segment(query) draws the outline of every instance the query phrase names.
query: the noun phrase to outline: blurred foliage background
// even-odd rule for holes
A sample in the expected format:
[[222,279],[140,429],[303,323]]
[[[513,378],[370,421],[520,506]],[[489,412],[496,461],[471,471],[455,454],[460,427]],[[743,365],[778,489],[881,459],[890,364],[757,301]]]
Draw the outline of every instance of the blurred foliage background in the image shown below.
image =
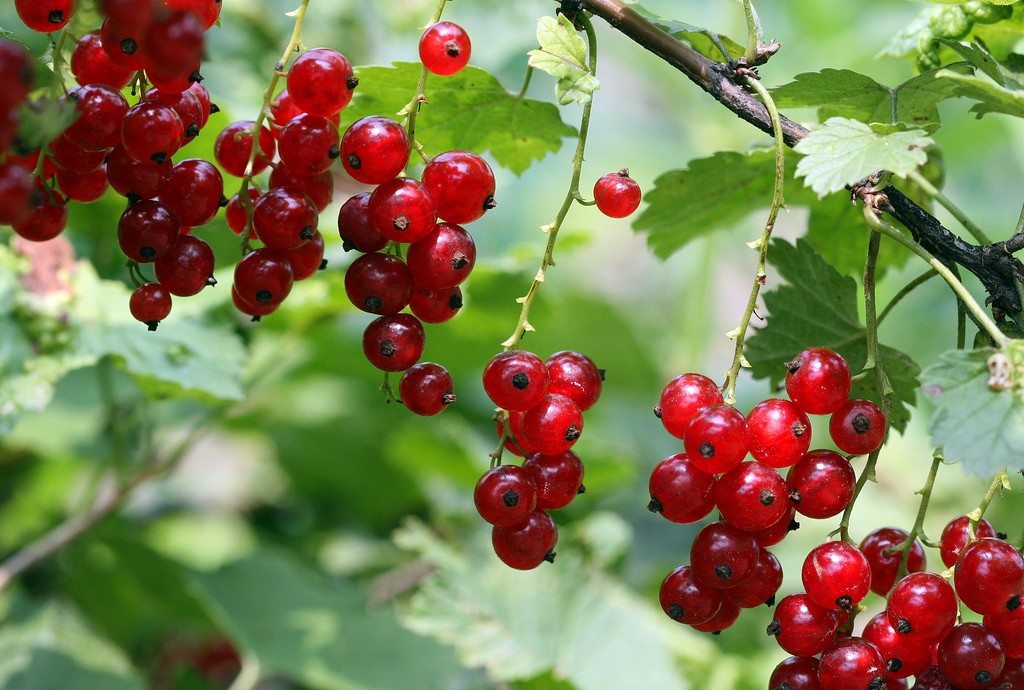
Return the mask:
[[[187,396],[125,370],[125,328],[103,330],[118,342],[60,380],[46,409],[17,416],[0,440],[0,550],[9,555],[92,503],[112,471],[130,474],[134,457],[166,453],[199,422],[204,431],[171,475],[138,487],[122,509],[14,582],[0,598],[0,688],[142,688],[455,688],[475,689],[764,688],[771,667],[785,656],[764,632],[769,610],[752,610],[721,637],[702,636],[663,617],[655,598],[662,576],[685,559],[698,526],[672,525],[645,510],[647,476],[657,462],[680,449],[649,411],[666,380],[683,371],[700,371],[719,379],[733,356],[729,332],[742,314],[756,255],[743,244],[760,234],[762,213],[692,244],[666,262],[658,261],[626,223],[577,206],[569,217],[524,346],[544,356],[561,349],[582,350],[609,372],[602,400],[590,413],[578,451],[585,462],[587,494],[557,516],[561,529],[558,563],[529,573],[508,572],[489,551],[488,532],[472,507],[471,494],[493,444],[492,411],[479,383],[483,366],[511,331],[546,238],[537,228],[552,219],[568,182],[572,141],[518,177],[497,166],[499,206],[472,227],[480,253],[462,313],[451,323],[429,328],[425,360],[441,362],[454,374],[459,402],[437,418],[417,418],[382,398],[379,373],[362,358],[359,335],[370,318],[349,306],[341,286],[346,257],[333,228],[337,205],[358,188],[339,176],[335,204],[322,217],[330,264],[325,274],[298,286],[283,310],[256,326],[237,319],[221,287],[179,304],[161,330],[168,344],[202,360],[183,383],[201,392]],[[627,166],[646,190],[659,174],[720,150],[743,150],[769,142],[664,65],[598,21],[602,58],[583,188],[605,172]],[[891,85],[913,75],[911,63],[873,57],[922,7],[901,0],[763,0],[757,4],[768,34],[784,46],[761,75],[773,87],[821,67],[852,68]],[[936,135],[948,165],[946,191],[997,239],[1008,235],[1017,217],[1024,131],[1006,118],[975,119],[955,100],[942,104],[944,126]],[[186,153],[208,156],[219,126],[252,116],[291,24],[284,0],[225,0],[222,24],[208,35],[207,84],[222,111]],[[313,0],[303,43],[338,48],[359,66],[415,59],[418,34],[434,7],[434,0]],[[554,7],[543,0],[457,0],[445,16],[466,26],[474,40],[473,62],[517,90],[538,19]],[[918,414],[904,435],[892,438],[853,518],[855,539],[884,524],[910,528],[931,455],[923,414]],[[935,280],[914,294],[883,327],[883,338],[926,364],[955,343],[955,306]],[[68,236],[101,279],[125,280],[114,236],[122,202],[113,197],[73,210]],[[941,469],[926,532],[936,538],[946,520],[978,503],[985,485],[951,466]],[[654,12],[737,36],[743,33],[742,7],[734,2],[648,0]],[[803,527],[776,550],[787,571],[784,592],[798,589],[801,556],[838,524],[803,520]],[[96,298],[90,324],[127,309],[127,294],[80,275],[75,284]],[[236,242],[219,219],[200,232],[215,245],[227,282]],[[1019,495],[1009,494],[992,508],[997,528],[1019,533]],[[0,9],[0,25],[42,55],[45,41],[26,32],[7,2]],[[888,274],[880,287],[884,301],[922,268],[914,263]],[[744,377],[739,388],[741,410],[770,395],[766,385]],[[793,239],[805,231],[806,211],[785,215],[778,234]],[[553,83],[536,74],[530,97],[552,100]],[[15,358],[17,344],[0,329],[0,352]],[[3,300],[18,288],[0,276]],[[235,373],[245,395],[230,399]],[[562,119],[578,123],[578,108],[568,107]]]

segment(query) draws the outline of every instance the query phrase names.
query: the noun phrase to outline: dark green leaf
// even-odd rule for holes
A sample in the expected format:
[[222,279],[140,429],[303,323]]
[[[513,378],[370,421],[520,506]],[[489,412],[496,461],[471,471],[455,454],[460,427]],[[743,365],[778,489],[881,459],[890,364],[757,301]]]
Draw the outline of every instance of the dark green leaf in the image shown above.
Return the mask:
[[823,120],[829,117],[843,117],[856,119],[865,122],[890,122],[892,118],[892,91],[869,77],[849,70],[826,68],[819,72],[798,74],[792,82],[772,89],[772,97],[780,109],[803,107],[821,108],[819,117]]

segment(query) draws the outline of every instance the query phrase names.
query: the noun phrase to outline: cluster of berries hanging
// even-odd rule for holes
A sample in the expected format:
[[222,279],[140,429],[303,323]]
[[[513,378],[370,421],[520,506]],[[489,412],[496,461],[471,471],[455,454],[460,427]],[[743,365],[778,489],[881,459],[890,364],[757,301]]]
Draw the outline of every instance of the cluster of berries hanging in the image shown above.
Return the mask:
[[483,381],[485,392],[500,409],[497,433],[504,449],[525,459],[522,466],[504,464],[492,468],[479,480],[474,493],[474,501],[480,515],[493,526],[492,545],[499,558],[510,567],[524,570],[534,568],[546,560],[553,561],[558,529],[547,511],[567,506],[583,489],[584,466],[572,448],[583,431],[583,412],[595,404],[600,396],[604,374],[589,357],[575,351],[560,351],[543,360],[531,352],[512,350],[495,355],[484,370]]

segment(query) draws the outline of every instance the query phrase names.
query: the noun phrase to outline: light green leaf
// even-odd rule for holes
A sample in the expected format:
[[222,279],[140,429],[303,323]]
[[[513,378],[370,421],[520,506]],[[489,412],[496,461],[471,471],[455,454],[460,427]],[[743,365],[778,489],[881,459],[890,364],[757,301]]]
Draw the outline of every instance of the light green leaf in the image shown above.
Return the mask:
[[[766,293],[763,298],[769,314],[766,324],[748,341],[746,355],[755,378],[767,378],[778,387],[786,374],[784,363],[808,346],[827,346],[843,354],[854,373],[866,362],[866,332],[858,313],[859,286],[853,278],[839,273],[803,240],[798,240],[795,246],[781,240],[772,240],[768,259],[786,282]],[[896,430],[903,431],[910,416],[909,407],[915,404],[919,368],[907,355],[883,345],[880,349],[881,359],[895,392],[891,423]],[[881,402],[881,395],[875,384],[875,377],[870,375],[855,385],[850,397],[859,397]]]
[[805,183],[821,196],[841,190],[847,185],[855,183],[881,169],[902,177],[926,162],[927,156],[924,149],[933,143],[923,130],[916,129],[905,131],[892,126],[870,125],[851,119],[834,117],[825,122],[822,128],[813,131],[793,149],[804,156],[797,165],[796,176],[805,178]]
[[[497,163],[519,174],[547,155],[560,150],[563,138],[576,136],[576,130],[563,122],[558,108],[553,104],[517,96],[507,91],[492,75],[481,69],[470,66],[450,77],[432,77],[427,84],[427,99],[417,120],[417,139],[432,153],[458,149],[481,153],[489,152]],[[393,115],[406,106],[417,85],[422,69],[419,63],[399,62],[390,67],[371,66],[356,69],[362,83],[352,104],[342,113],[346,120],[373,115]]]
[[587,49],[586,44],[573,25],[564,14],[559,14],[557,18],[543,17],[538,21],[537,38],[540,48],[529,52],[529,65],[543,71],[556,78],[556,93],[559,104],[566,105],[573,102],[583,104],[590,102],[594,93],[600,86],[596,77],[591,73],[587,64]]
[[979,101],[970,110],[980,118],[989,113],[1000,113],[1018,117],[1024,117],[1024,90],[1011,89],[998,84],[983,76],[959,74],[943,69],[939,74],[959,85],[955,95]]
[[978,350],[954,350],[942,354],[936,363],[927,368],[921,376],[923,395],[936,405],[929,427],[934,444],[940,447],[948,461],[963,461],[965,470],[972,474],[989,477],[1007,467],[1018,468],[1024,465],[1024,403],[1020,370],[1016,374],[1016,386],[998,390],[988,385],[990,375],[987,364],[996,351],[987,348]]
[[723,35],[715,34],[730,55],[723,55],[711,37],[713,32],[691,24],[662,17],[635,3],[627,3],[636,12],[647,19],[650,23],[678,40],[687,42],[699,53],[710,59],[723,62],[729,59],[735,59],[745,54],[745,47],[728,37]]

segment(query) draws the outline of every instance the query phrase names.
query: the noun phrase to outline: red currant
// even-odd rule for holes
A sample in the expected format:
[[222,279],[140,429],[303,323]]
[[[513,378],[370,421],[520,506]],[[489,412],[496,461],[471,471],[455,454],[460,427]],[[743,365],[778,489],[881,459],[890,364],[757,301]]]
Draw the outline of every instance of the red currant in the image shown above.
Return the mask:
[[963,690],[978,690],[995,685],[995,681],[1001,676],[1005,662],[1005,656],[999,639],[982,624],[972,622],[958,625],[943,639],[938,648],[938,666],[945,676],[954,684]]
[[714,492],[716,481],[714,476],[699,470],[681,453],[666,458],[652,471],[649,482],[649,491],[651,498],[648,508],[653,512],[657,512],[670,521],[680,523],[692,523],[704,518],[711,512],[715,505]]
[[416,363],[422,354],[424,345],[425,335],[421,323],[412,315],[402,313],[380,317],[369,324],[363,333],[363,351],[370,363],[379,369],[390,372],[404,371]]
[[[228,226],[234,234],[241,235],[245,230],[249,221],[249,212],[239,195],[235,194],[229,201],[225,209],[225,218]],[[260,198],[261,194],[259,190],[250,187],[247,191],[250,203],[255,205],[255,201]],[[251,235],[251,239],[259,239],[257,234],[253,231]]]
[[905,678],[923,671],[931,662],[931,645],[914,635],[898,633],[892,625],[886,614],[882,612],[874,616],[866,625],[862,634],[864,639],[875,645],[881,653],[884,660],[888,678]]
[[545,394],[547,387],[547,373],[543,361],[533,353],[516,350],[498,353],[488,363],[483,374],[483,382],[484,390],[496,406],[508,410],[525,410],[539,403]]
[[820,545],[811,550],[804,561],[801,574],[804,587],[812,601],[825,608],[837,608],[849,610],[863,599],[870,590],[871,580],[871,570],[868,560],[859,549],[843,541],[832,541]]
[[[860,548],[870,564],[872,576],[871,591],[884,597],[894,585],[902,560],[903,552],[889,552],[901,546],[909,536],[908,532],[898,528],[887,527],[877,529],[867,535],[861,543]],[[926,563],[926,556],[921,542],[916,539],[910,549],[907,561],[908,572],[912,573],[924,570]]]
[[849,461],[841,455],[829,450],[815,450],[804,455],[789,471],[786,479],[792,500],[798,512],[808,517],[819,519],[831,517],[840,513],[844,510],[853,496],[856,480],[856,475]]
[[545,561],[553,562],[555,557],[554,549],[557,541],[557,527],[549,515],[544,510],[536,510],[523,521],[513,525],[503,526],[495,526],[492,530],[492,545],[496,554],[505,564],[513,568],[523,570],[533,569]]
[[308,176],[297,175],[287,166],[283,163],[278,163],[270,174],[270,188],[284,188],[294,192],[302,193],[312,202],[318,212],[323,212],[333,199],[334,187],[334,179],[332,173],[328,171]]
[[[399,387],[399,394],[402,401],[409,410],[417,415],[430,416],[437,415],[457,400],[453,390],[453,382],[450,373],[440,365],[432,363],[419,363],[409,368],[402,376]],[[545,507],[539,503],[540,492],[538,486],[538,507]],[[531,472],[531,476],[536,480],[536,476]]]
[[722,395],[717,385],[710,379],[700,374],[688,373],[676,377],[669,382],[662,391],[659,403],[655,408],[655,413],[661,420],[667,431],[676,438],[683,439],[690,423],[695,416],[709,406],[722,403]]
[[749,445],[744,417],[734,407],[724,404],[717,404],[706,408],[695,416],[687,429],[684,439],[684,446],[688,458],[701,470],[710,473],[718,473],[725,472],[739,465],[748,452]]
[[65,199],[55,191],[49,191],[39,188],[37,194],[33,194],[33,198],[36,202],[30,209],[28,213],[18,218],[12,225],[12,229],[20,236],[30,241],[39,242],[50,240],[59,235],[66,228],[68,217],[68,210]]
[[461,226],[448,223],[438,223],[429,234],[409,246],[407,257],[409,270],[417,287],[436,290],[454,287],[467,279],[475,264],[476,248],[472,236]]
[[313,237],[317,229],[318,214],[314,206],[305,196],[286,189],[275,189],[269,191],[258,199],[254,205],[253,216],[253,226],[262,242],[269,248],[285,251],[292,250]]
[[101,25],[100,32],[101,45],[111,61],[123,68],[134,72],[146,68],[147,62],[145,55],[141,48],[142,35],[140,32],[145,31],[148,25],[129,26],[116,23],[108,19]]
[[234,284],[231,290],[233,305],[242,313],[251,316],[253,322],[260,321],[261,317],[268,315],[276,311],[281,303],[274,303],[265,305],[251,304],[245,301],[239,294]]
[[326,268],[326,260],[324,260],[324,238],[318,230],[311,239],[294,249],[285,252],[286,257],[293,270],[295,281],[305,280],[313,275],[318,271]]
[[102,166],[106,157],[106,151],[92,151],[84,149],[66,135],[62,134],[50,142],[49,147],[51,157],[57,168],[81,173],[94,171]]
[[179,234],[174,244],[158,256],[154,262],[154,267],[157,280],[174,296],[190,296],[199,293],[205,286],[217,284],[213,274],[215,263],[213,252],[207,243],[200,239],[188,234]]
[[[220,132],[215,142],[214,155],[219,165],[232,176],[244,177],[253,146],[253,135],[255,123],[250,120],[232,122]],[[276,150],[276,145],[274,137],[270,130],[264,126],[260,129],[257,154],[253,162],[252,174],[258,174],[266,169]]]
[[500,465],[485,473],[478,482],[474,491],[474,502],[481,517],[490,524],[500,526],[512,525],[523,522],[536,509],[537,497],[537,490],[532,476],[521,467],[513,465]]
[[1024,658],[1011,658],[1008,656],[1005,663],[1003,673],[992,686],[1004,690],[1021,690],[1024,686]]
[[477,155],[464,151],[448,151],[433,158],[425,167],[422,174],[422,180],[436,205],[438,216],[448,222],[464,224],[477,220],[488,210],[494,207],[495,180],[492,169],[484,159]]
[[454,317],[463,306],[462,290],[458,287],[435,291],[419,288],[414,289],[409,303],[410,311],[422,321],[428,323],[443,323]]
[[820,685],[818,681],[818,660],[814,657],[791,656],[778,664],[775,668],[769,680],[769,690],[820,690]]
[[143,101],[129,109],[124,117],[122,125],[122,143],[126,151],[139,162],[153,162],[160,164],[169,159],[183,143],[184,126],[176,111],[169,107]]
[[279,140],[278,149],[282,162],[298,175],[312,175],[326,172],[339,156],[340,138],[336,127],[326,118],[316,115],[302,114],[294,119],[282,130]]
[[794,594],[783,598],[776,606],[773,620],[767,628],[768,634],[775,637],[778,643],[786,652],[798,656],[813,656],[824,652],[836,638],[838,627],[837,612],[817,605],[805,594]]
[[410,146],[405,129],[397,122],[389,118],[374,116],[359,119],[349,127],[341,141],[341,160],[346,171],[356,180],[365,184],[379,185],[396,178],[406,167],[410,154]]
[[374,253],[361,256],[347,269],[345,276],[345,290],[351,302],[360,310],[370,313],[384,315],[398,313],[408,305],[413,289],[412,279],[404,262],[399,258],[383,254]]
[[437,216],[434,203],[426,189],[420,182],[407,178],[398,178],[376,188],[371,195],[368,206],[369,217],[374,229],[382,236],[397,242],[411,243],[424,238],[434,229]]
[[537,453],[530,454],[523,463],[523,467],[532,477],[537,488],[537,507],[547,510],[563,508],[571,502],[581,490],[584,471],[584,467],[578,456],[572,450],[560,454],[548,455]]
[[941,577],[933,573],[918,572],[909,574],[896,583],[889,595],[886,613],[890,622],[899,633],[904,634],[914,633],[921,639],[934,641],[945,635],[952,627],[958,614],[958,604],[952,587]]
[[829,427],[833,442],[843,451],[852,455],[857,455],[871,453],[880,447],[884,439],[888,426],[884,413],[876,404],[867,400],[855,399],[847,402],[831,416]]
[[885,690],[885,662],[880,651],[872,643],[860,638],[852,637],[839,640],[822,654],[819,664],[818,674],[821,690]]
[[558,454],[570,450],[583,432],[583,416],[577,405],[570,399],[564,396],[555,394],[546,394],[538,402],[525,411],[522,420],[521,439],[532,449],[545,454]]
[[756,462],[744,462],[725,473],[720,477],[715,487],[715,500],[721,515],[721,519],[733,526],[746,531],[756,531],[765,529],[775,523],[789,511],[790,505],[786,484],[780,475],[773,469]]
[[290,263],[284,254],[268,248],[261,248],[248,253],[235,267],[233,285],[239,297],[250,304],[257,306],[279,304],[290,294],[294,279],[294,274]]
[[0,166],[0,223],[9,225],[29,213],[32,208],[33,185],[30,173],[20,166],[8,163]]
[[60,188],[69,199],[82,203],[91,203],[100,199],[105,193],[109,186],[105,168],[101,166],[99,169],[83,173],[65,170],[58,170],[56,177]]
[[594,192],[595,199],[598,210],[605,215],[612,218],[624,218],[636,211],[641,201],[641,191],[639,185],[630,177],[627,168],[615,173],[609,173],[603,176],[595,183]]
[[167,290],[158,283],[146,283],[135,289],[130,298],[129,303],[130,312],[135,319],[146,324],[151,331],[156,330],[158,323],[168,316],[172,307],[171,297]]
[[445,20],[434,24],[428,28],[422,36],[419,43],[419,56],[425,68],[432,73],[443,76],[448,76],[456,73],[463,69],[468,63],[471,55],[471,42],[469,36],[461,26]]
[[1000,641],[1007,657],[1014,658],[1024,658],[1024,607],[1019,607],[1012,611],[1002,611],[996,614],[984,616],[983,624],[996,635]]
[[51,33],[62,29],[72,17],[75,8],[73,0],[15,0],[14,4],[18,15],[28,28],[38,32]]
[[759,546],[766,548],[778,544],[787,536],[789,532],[794,531],[800,527],[799,523],[795,519],[795,510],[791,507],[777,522],[763,530],[752,533]]
[[735,586],[745,578],[753,569],[758,559],[759,547],[752,536],[723,522],[716,522],[705,526],[698,534],[691,545],[691,564],[697,576],[708,585],[724,589]]
[[187,89],[177,93],[154,88],[146,92],[144,100],[156,104],[169,107],[177,113],[182,122],[184,129],[184,142],[188,143],[199,134],[204,121],[204,113],[202,104],[193,91]]
[[955,690],[949,681],[937,666],[930,666],[915,676],[914,690]]
[[122,123],[129,109],[126,99],[117,91],[107,86],[99,84],[83,85],[68,96],[75,102],[78,116],[66,131],[67,136],[81,147],[88,150],[101,151],[108,149],[120,143]]
[[[969,518],[964,514],[948,522],[943,531],[940,538],[941,546],[941,556],[943,563],[946,567],[953,567],[958,560],[962,551],[971,539],[969,528]],[[992,538],[996,536],[995,530],[989,521],[983,518],[978,523],[976,529],[976,538]]]
[[163,74],[182,74],[187,75],[196,70],[202,59],[204,47],[204,27],[196,15],[189,11],[159,12],[150,25],[143,41],[148,66],[157,67]]
[[811,429],[809,419],[797,406],[788,401],[780,399],[768,399],[756,405],[747,416],[747,433],[750,443],[750,454],[762,464],[776,468],[788,467],[796,463],[809,450],[811,439]]
[[32,87],[33,79],[33,65],[32,60],[25,48],[12,40],[0,39],[0,110],[12,110],[26,99]]
[[102,84],[118,90],[127,85],[131,77],[131,71],[116,64],[112,61],[103,49],[98,31],[93,31],[82,36],[72,54],[70,62],[71,71],[80,85],[95,84]]
[[850,369],[844,358],[833,350],[823,347],[812,347],[803,351],[787,364],[786,387],[787,393],[792,401],[805,412],[809,414],[831,414],[840,408],[847,400],[852,385]]
[[370,193],[363,193],[353,196],[344,203],[339,212],[338,227],[345,251],[354,250],[366,253],[376,252],[387,246],[389,240],[377,232],[370,221],[368,210],[368,205],[370,197]]
[[351,64],[341,53],[325,48],[318,48],[307,51],[298,57],[288,70],[287,87],[290,97],[298,108],[306,113],[328,117],[332,116],[348,105],[358,81],[354,76]]
[[740,608],[727,598],[723,598],[721,605],[717,613],[709,621],[691,625],[696,631],[717,634],[733,625],[740,615]]
[[772,553],[760,547],[757,560],[753,568],[747,576],[734,587],[724,590],[725,597],[740,608],[752,608],[764,605],[772,606],[775,602],[775,596],[783,581],[783,569],[778,559]]
[[692,625],[705,623],[711,620],[720,609],[723,598],[722,590],[709,586],[696,577],[692,567],[683,565],[678,567],[666,576],[660,587],[659,597],[662,608],[669,617],[680,623]]
[[968,544],[963,550],[957,563],[954,576],[954,583],[960,599],[968,608],[982,615],[996,614],[1017,609],[1021,604],[1021,595],[1024,590],[1024,557],[1008,542],[994,538],[983,538]]
[[182,224],[192,227],[205,225],[218,213],[223,197],[223,180],[219,171],[210,163],[201,159],[186,159],[174,165],[170,176],[161,189],[160,199],[171,211],[175,213]]
[[596,367],[590,358],[578,352],[566,350],[554,353],[545,362],[549,383],[548,392],[561,394],[570,398],[584,411],[593,406],[597,401],[601,393],[605,373]]
[[138,262],[146,263],[154,261],[158,256],[170,248],[178,239],[180,222],[176,215],[162,203],[155,201],[141,201],[127,208],[121,217],[118,227],[118,239],[121,250],[128,258]]
[[152,199],[158,196],[162,187],[170,177],[172,170],[172,162],[168,160],[161,164],[150,163],[140,163],[130,156],[122,146],[117,146],[108,155],[106,168],[108,180],[115,191],[133,201]]

